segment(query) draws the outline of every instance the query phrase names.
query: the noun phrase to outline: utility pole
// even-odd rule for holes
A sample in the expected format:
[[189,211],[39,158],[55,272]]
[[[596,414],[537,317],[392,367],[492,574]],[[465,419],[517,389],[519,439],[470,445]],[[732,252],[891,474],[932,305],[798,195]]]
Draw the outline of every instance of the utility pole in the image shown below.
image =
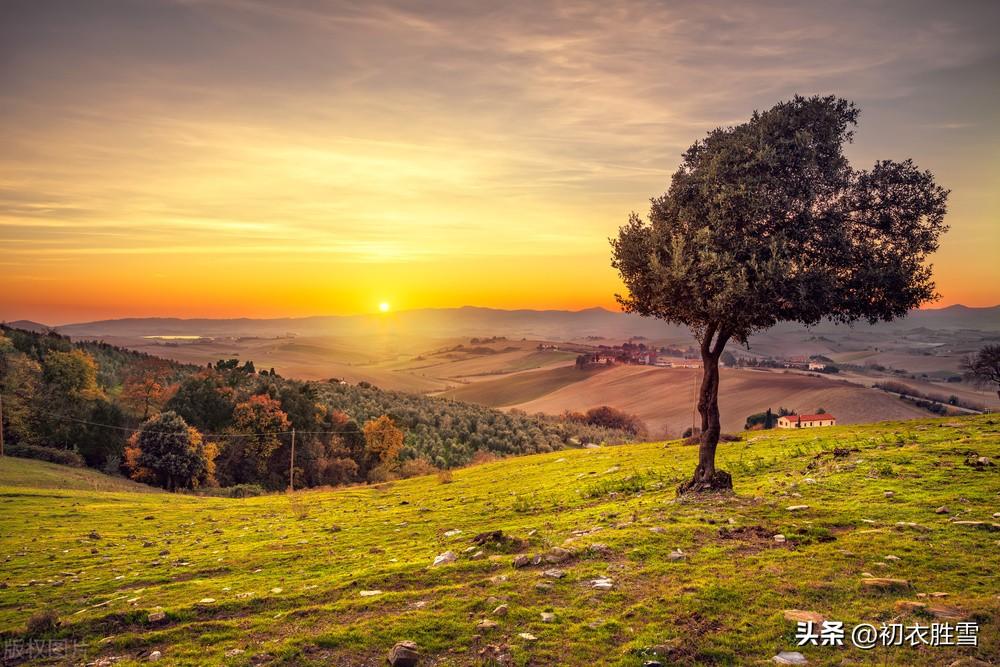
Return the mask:
[[4,445],[3,422],[3,414],[2,395],[0,395],[0,457],[4,456]]
[[289,487],[289,492],[294,492],[294,470],[295,448],[295,430],[293,427],[291,434],[290,466]]

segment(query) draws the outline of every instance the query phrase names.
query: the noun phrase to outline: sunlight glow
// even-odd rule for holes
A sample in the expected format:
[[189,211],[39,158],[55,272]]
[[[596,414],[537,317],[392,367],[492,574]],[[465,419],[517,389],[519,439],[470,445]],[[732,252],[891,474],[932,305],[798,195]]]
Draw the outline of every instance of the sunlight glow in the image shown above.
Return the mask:
[[387,313],[390,309],[390,304],[386,302],[383,302],[379,304],[379,310],[383,313]]

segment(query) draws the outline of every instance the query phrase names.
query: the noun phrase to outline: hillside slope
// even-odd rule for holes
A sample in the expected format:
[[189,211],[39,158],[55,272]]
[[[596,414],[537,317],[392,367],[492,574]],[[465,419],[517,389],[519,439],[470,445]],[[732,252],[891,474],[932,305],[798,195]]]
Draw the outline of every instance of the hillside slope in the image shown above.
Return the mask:
[[[723,369],[721,373],[720,404],[723,430],[730,432],[742,431],[747,415],[783,407],[807,414],[821,408],[836,416],[842,425],[894,419],[908,419],[929,416],[926,411],[879,391],[832,379],[778,371],[731,369]],[[676,438],[692,423],[695,400],[695,385],[701,381],[701,369],[678,369],[643,366],[619,366],[608,371],[562,387],[539,398],[511,405],[532,414],[538,412],[558,415],[567,410],[584,410],[600,405],[609,405],[639,416],[656,435],[665,432]],[[465,395],[464,400],[476,400],[471,396]]]
[[[78,638],[74,665],[104,657],[125,666],[145,661],[152,650],[161,651],[163,664],[382,665],[395,641],[414,640],[426,655],[420,665],[639,665],[655,656],[665,664],[767,664],[779,650],[797,650],[786,609],[808,610],[845,624],[970,619],[979,624],[978,646],[861,649],[812,646],[801,648],[813,665],[948,665],[963,656],[1000,661],[1000,603],[996,565],[999,468],[966,465],[970,452],[1000,460],[1000,424],[993,416],[759,434],[720,447],[721,462],[735,477],[736,496],[676,500],[673,486],[690,473],[697,451],[676,443],[585,449],[522,457],[456,471],[450,483],[433,476],[384,485],[235,500],[152,494],[0,487],[0,550],[5,556],[0,593],[0,639],[22,638],[29,615],[44,609],[58,613],[63,625],[39,636]],[[907,580],[900,589],[879,590],[863,586],[864,573]],[[560,563],[512,568],[515,553],[552,555]],[[474,535],[498,529],[505,538],[474,543]],[[433,568],[435,556],[451,551],[457,560]]]
[[120,477],[111,476],[89,468],[76,468],[28,459],[5,456],[0,459],[0,488],[15,487],[38,489],[48,489],[153,493],[161,493],[160,489],[155,488]]

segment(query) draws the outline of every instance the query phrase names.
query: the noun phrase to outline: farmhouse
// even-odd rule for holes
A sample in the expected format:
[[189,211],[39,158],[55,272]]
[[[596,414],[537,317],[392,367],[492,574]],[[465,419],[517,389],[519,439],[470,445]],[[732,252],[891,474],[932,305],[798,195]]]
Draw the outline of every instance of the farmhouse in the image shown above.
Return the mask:
[[799,415],[794,415],[782,416],[778,418],[777,428],[804,428],[828,426],[832,426],[836,425],[836,417],[830,414],[825,414]]

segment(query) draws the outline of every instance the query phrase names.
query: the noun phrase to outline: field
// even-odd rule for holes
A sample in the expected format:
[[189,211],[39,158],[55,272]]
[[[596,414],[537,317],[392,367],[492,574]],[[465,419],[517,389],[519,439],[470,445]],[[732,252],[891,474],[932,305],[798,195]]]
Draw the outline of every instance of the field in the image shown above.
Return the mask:
[[[736,496],[677,500],[673,489],[692,469],[696,451],[677,442],[572,450],[512,459],[455,471],[450,480],[433,476],[376,486],[237,499],[144,492],[111,486],[96,472],[72,471],[94,479],[64,483],[48,464],[0,459],[0,552],[4,561],[0,591],[0,634],[6,643],[26,639],[26,623],[40,611],[55,612],[62,623],[56,628],[36,627],[35,639],[71,639],[77,653],[65,663],[137,664],[158,650],[165,665],[381,665],[396,641],[415,640],[424,655],[420,665],[638,665],[655,657],[665,664],[768,664],[779,650],[801,650],[813,665],[948,665],[963,657],[1000,661],[1000,602],[997,567],[1000,467],[967,465],[970,454],[1000,460],[1000,424],[993,416],[838,427],[808,432],[766,432],[720,447],[722,467],[734,473]],[[978,646],[909,648],[795,647],[792,608],[846,623],[978,622]],[[514,568],[511,562],[519,554],[547,554],[555,563]],[[905,580],[893,589],[871,588],[862,581],[873,576]],[[436,556],[454,553],[455,561],[432,567]]]
[[509,406],[542,397],[564,387],[584,381],[599,373],[610,369],[606,367],[593,367],[586,369],[579,369],[571,365],[550,369],[520,373],[515,376],[477,382],[442,393],[443,397],[495,407]]
[[[720,405],[723,429],[729,432],[742,431],[747,415],[781,407],[808,414],[822,407],[845,424],[928,416],[927,412],[882,392],[824,377],[764,370],[721,369]],[[656,436],[678,437],[693,421],[696,383],[700,382],[701,369],[670,369],[641,366],[619,366],[608,371],[558,389],[542,397],[513,405],[530,413],[559,414],[566,410],[584,410],[598,405],[607,404],[639,416]]]

